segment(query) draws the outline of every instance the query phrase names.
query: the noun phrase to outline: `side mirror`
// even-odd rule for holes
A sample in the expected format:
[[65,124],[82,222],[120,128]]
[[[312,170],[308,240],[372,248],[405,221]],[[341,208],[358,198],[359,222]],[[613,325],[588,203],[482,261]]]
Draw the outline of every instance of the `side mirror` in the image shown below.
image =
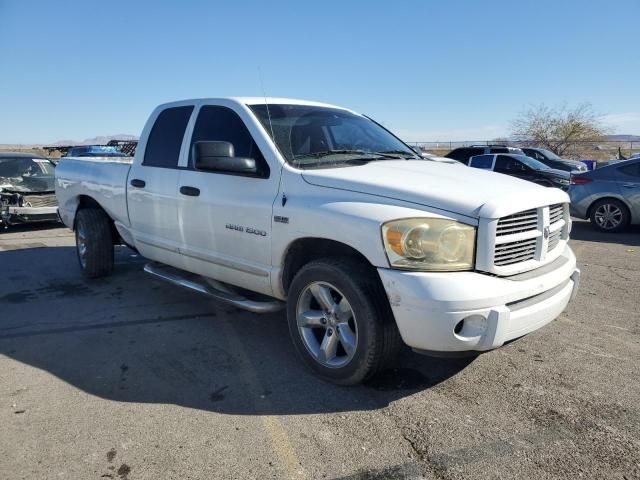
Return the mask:
[[194,165],[197,170],[228,173],[233,173],[243,175],[257,175],[257,167],[255,159],[242,157],[235,157],[234,145],[229,142],[221,141],[202,141],[194,143],[192,154],[194,161]]
[[422,158],[423,156],[423,152],[421,148],[422,147],[416,146],[412,146],[411,148],[416,154]]

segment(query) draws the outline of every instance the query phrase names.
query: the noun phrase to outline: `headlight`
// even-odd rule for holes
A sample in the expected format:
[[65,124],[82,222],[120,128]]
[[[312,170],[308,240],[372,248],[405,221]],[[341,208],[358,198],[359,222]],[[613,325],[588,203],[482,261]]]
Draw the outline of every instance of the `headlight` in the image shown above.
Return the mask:
[[382,227],[382,235],[386,252],[390,265],[395,268],[430,271],[457,271],[473,269],[474,263],[475,237],[475,227],[460,223],[453,220],[430,218],[416,218],[386,222]]

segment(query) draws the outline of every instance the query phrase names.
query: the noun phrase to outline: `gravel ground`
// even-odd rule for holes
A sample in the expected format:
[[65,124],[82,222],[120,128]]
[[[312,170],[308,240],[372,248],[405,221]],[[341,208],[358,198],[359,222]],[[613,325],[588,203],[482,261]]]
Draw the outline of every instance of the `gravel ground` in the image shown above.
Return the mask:
[[342,388],[325,384],[306,372],[295,359],[282,313],[260,316],[242,312],[149,278],[142,271],[143,260],[125,248],[118,248],[116,274],[104,280],[83,281],[77,268],[72,233],[63,228],[19,228],[0,235],[0,479],[141,479],[284,478],[371,479],[564,478],[640,479],[640,228],[617,236],[594,233],[587,223],[576,221],[572,243],[584,275],[577,299],[557,320],[536,333],[479,357],[454,360],[434,359],[404,352],[399,368],[360,387]]

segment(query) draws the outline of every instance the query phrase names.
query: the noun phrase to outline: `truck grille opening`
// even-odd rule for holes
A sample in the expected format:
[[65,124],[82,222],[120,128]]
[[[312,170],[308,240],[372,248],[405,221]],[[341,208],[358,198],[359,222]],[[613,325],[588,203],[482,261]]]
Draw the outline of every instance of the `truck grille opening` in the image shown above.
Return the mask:
[[551,205],[549,208],[550,224],[552,225],[556,223],[564,218],[564,208],[562,204],[557,204],[555,205]]
[[560,241],[561,237],[561,230],[558,230],[558,231],[551,233],[549,237],[547,250],[550,251],[554,250],[558,245]]
[[518,264],[526,262],[537,261],[544,263],[548,253],[557,249],[568,236],[567,221],[567,209],[564,204],[554,204],[552,205],[531,209],[516,213],[500,218],[497,223],[494,243],[493,266],[498,269],[497,273],[508,274],[518,268]]
[[536,250],[537,238],[531,238],[531,239],[516,241],[497,245],[496,248],[494,258],[494,264],[498,266],[503,266],[523,262],[534,258]]
[[501,236],[534,230],[537,228],[538,220],[538,214],[537,209],[528,210],[504,217],[499,220],[496,232],[496,236]]

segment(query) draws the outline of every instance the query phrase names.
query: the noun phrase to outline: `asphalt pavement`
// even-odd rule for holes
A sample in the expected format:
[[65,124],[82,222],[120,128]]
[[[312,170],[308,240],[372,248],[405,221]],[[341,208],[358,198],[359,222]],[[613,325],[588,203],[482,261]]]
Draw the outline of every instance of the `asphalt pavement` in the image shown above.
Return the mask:
[[398,368],[358,387],[338,387],[320,381],[297,363],[283,313],[252,315],[148,277],[142,270],[145,261],[126,247],[117,247],[115,272],[110,278],[88,281],[79,276],[72,231],[55,226],[13,228],[0,234],[0,479],[247,479],[282,478],[305,479],[380,479],[564,478],[640,479],[640,227],[621,234],[599,234],[585,222],[575,221],[571,242],[582,270],[582,284],[575,302],[555,321],[535,333],[489,353],[464,359],[435,359],[404,351]]

